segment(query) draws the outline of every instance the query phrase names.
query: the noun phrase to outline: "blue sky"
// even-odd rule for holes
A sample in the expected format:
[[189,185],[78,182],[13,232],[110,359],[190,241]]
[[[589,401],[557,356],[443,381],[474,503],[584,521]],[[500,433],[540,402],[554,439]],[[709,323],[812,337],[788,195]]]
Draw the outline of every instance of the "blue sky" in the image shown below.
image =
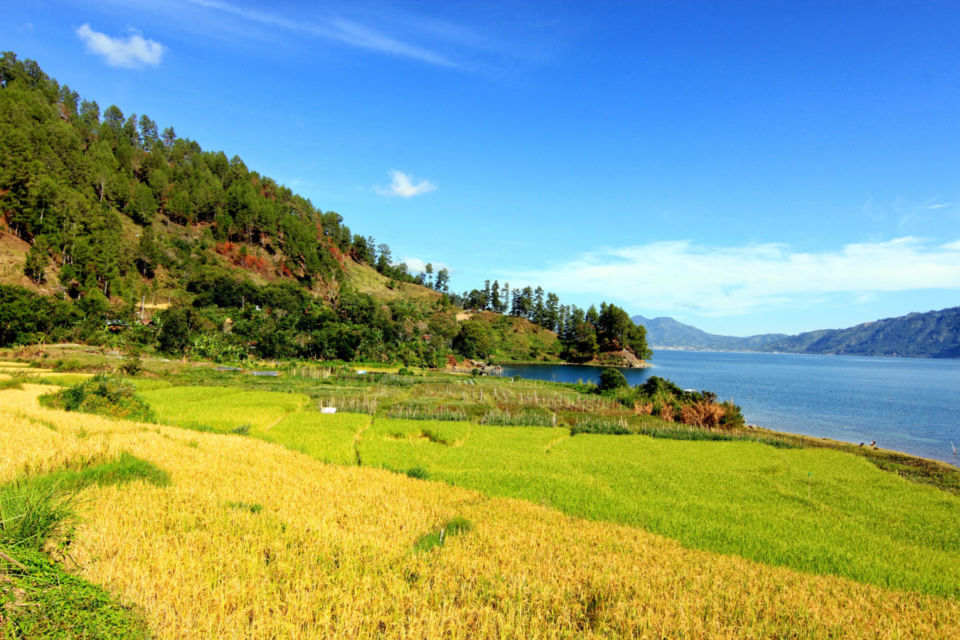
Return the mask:
[[449,266],[455,291],[480,286],[487,277],[520,285],[541,283],[570,303],[610,301],[647,316],[668,315],[710,331],[739,335],[827,328],[960,304],[960,6],[949,3],[833,2],[404,2],[257,3],[238,0],[158,0],[147,2],[44,2],[7,5],[0,29],[1,47],[38,61],[48,73],[90,99],[149,117],[208,148],[223,150],[308,197],[321,209],[339,211],[353,230],[389,243],[396,257]]

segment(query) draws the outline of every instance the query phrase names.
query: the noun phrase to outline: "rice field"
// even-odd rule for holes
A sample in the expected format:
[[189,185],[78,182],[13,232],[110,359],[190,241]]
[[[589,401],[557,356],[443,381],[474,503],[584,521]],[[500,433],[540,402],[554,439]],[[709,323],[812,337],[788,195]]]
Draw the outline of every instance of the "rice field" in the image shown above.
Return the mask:
[[[960,598],[960,497],[883,472],[863,458],[827,449],[785,449],[748,441],[692,441],[645,437],[580,434],[571,437],[566,429],[534,427],[500,427],[453,420],[402,419],[343,414],[331,416],[305,411],[292,414],[266,432],[250,432],[323,460],[383,468],[403,473],[410,471],[493,496],[519,498],[578,517],[632,526],[673,538],[688,547],[742,557],[812,573],[837,575],[888,588],[913,590],[936,595]],[[146,397],[207,407],[203,411],[227,416],[238,390],[211,392],[181,386]],[[259,392],[259,402],[288,403],[290,394]],[[234,428],[247,418],[237,414],[222,430]],[[166,411],[169,404],[152,404],[159,411]]]
[[137,393],[156,410],[159,422],[196,429],[226,432],[245,426],[251,431],[263,431],[310,403],[310,398],[302,394],[261,391],[246,391],[233,387],[217,387],[193,386],[162,388],[144,391]]
[[330,415],[312,411],[300,411],[289,415],[267,430],[253,433],[265,440],[278,443],[289,448],[306,454],[323,462],[348,465],[356,463],[356,453],[354,443],[355,436],[370,426],[371,417],[367,415],[338,413]]
[[[578,519],[539,505],[365,467],[324,464],[297,452],[254,438],[118,421],[42,408],[36,401],[44,387],[0,390],[0,481],[129,453],[168,473],[167,487],[136,481],[119,486],[88,486],[80,496],[84,517],[70,549],[82,576],[106,588],[122,601],[138,604],[158,638],[643,638],[647,637],[954,638],[960,609],[958,600],[886,589],[832,576],[817,576],[730,556],[686,548],[674,540],[628,526]],[[361,435],[361,443],[373,437],[407,448],[433,447],[466,452],[481,428],[477,425],[448,423],[434,425],[445,444],[412,433],[435,427],[419,421],[391,423],[377,419]],[[543,442],[539,429],[486,427],[492,432],[525,434],[531,444]],[[433,533],[445,543],[417,551],[418,542]],[[438,532],[453,523],[468,523],[446,538]]]
[[520,498],[577,516],[635,526],[679,540],[685,545],[821,574],[835,574],[883,586],[960,598],[960,527],[960,498],[934,488],[918,485],[876,468],[866,460],[841,452],[818,449],[783,449],[752,442],[680,441],[635,435],[621,436],[579,434],[571,438],[565,430],[545,428],[501,428],[476,425],[454,448],[421,438],[397,439],[397,431],[414,434],[428,428],[444,435],[447,422],[423,423],[415,426],[378,418],[357,444],[364,464],[394,468],[422,467],[433,478],[498,496]]
[[25,363],[8,361],[0,361],[0,380],[9,380],[14,378],[42,384],[54,384],[68,386],[79,383],[89,378],[92,374],[67,372],[59,372],[48,368],[32,367]]

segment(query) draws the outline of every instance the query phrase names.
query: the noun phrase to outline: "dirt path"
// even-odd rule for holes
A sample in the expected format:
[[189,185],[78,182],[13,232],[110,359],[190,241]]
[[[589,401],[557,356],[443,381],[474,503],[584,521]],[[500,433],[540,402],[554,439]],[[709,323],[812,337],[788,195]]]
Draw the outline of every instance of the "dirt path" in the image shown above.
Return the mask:
[[362,459],[360,454],[359,445],[363,433],[367,430],[372,427],[376,417],[374,416],[370,416],[370,421],[366,425],[359,427],[353,439],[353,447],[357,466],[362,466]]

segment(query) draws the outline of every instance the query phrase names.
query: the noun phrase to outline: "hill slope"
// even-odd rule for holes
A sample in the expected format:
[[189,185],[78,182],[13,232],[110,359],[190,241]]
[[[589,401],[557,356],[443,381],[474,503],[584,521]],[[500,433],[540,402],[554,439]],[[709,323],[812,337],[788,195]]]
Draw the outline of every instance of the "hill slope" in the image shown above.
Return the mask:
[[[241,158],[203,149],[197,142],[179,137],[171,126],[161,131],[147,115],[126,114],[114,104],[104,110],[45,74],[36,63],[6,51],[0,58],[0,303],[0,346],[42,341],[112,342],[230,361],[253,355],[268,358],[288,357],[401,362],[406,365],[442,366],[452,354],[472,359],[529,360],[588,359],[599,355],[617,363],[614,353],[643,356],[647,350],[643,329],[621,321],[627,314],[611,304],[587,312],[559,303],[559,298],[537,286],[513,291],[512,301],[495,283],[460,295],[450,292],[447,268],[412,275],[405,264],[393,260],[390,248],[367,235],[352,232],[337,212],[323,210],[274,180],[246,167]],[[460,318],[462,310],[498,311],[497,317]]]

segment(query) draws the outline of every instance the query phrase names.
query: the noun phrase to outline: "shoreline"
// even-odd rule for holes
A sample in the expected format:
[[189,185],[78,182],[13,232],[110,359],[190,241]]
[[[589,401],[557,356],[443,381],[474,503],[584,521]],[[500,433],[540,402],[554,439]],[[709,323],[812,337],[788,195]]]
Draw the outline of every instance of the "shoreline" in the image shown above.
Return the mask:
[[[960,465],[934,458],[930,458],[896,450],[888,449],[824,437],[778,431],[756,425],[747,425],[743,428],[747,433],[763,435],[786,442],[791,442],[805,448],[820,448],[831,449],[862,457],[884,470],[894,472],[909,480],[916,480],[918,475],[931,479],[947,475],[960,474]],[[957,488],[951,489],[956,493],[960,493],[960,483],[955,483]],[[928,482],[939,486],[937,482]]]
[[560,361],[556,362],[534,361],[514,361],[510,362],[496,361],[492,361],[491,364],[502,367],[511,366],[581,366],[597,368],[611,368],[631,370],[641,370],[655,367],[644,359],[642,366],[637,366],[633,367],[627,366],[619,366],[600,363],[586,362],[581,363],[575,362]]

